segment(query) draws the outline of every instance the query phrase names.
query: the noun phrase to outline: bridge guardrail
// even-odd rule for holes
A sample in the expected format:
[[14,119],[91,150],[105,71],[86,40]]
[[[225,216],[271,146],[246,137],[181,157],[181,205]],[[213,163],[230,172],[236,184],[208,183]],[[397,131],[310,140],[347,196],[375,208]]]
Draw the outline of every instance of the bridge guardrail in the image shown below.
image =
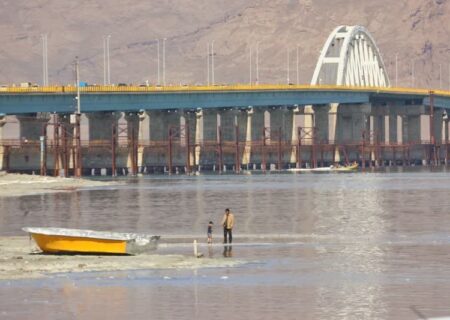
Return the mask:
[[[261,84],[257,85],[243,84],[233,84],[231,85],[217,85],[211,86],[203,85],[193,86],[195,85],[167,86],[142,86],[132,85],[128,86],[104,85],[92,85],[80,88],[80,93],[140,93],[173,92],[197,92],[208,91],[212,92],[231,91],[260,91],[283,90],[316,91],[314,90],[333,91],[355,91],[379,93],[429,95],[430,89],[408,88],[364,87],[350,86],[326,85],[298,85],[276,84]],[[72,85],[64,86],[54,85],[56,86],[34,87],[16,87],[12,86],[4,87],[0,87],[0,95],[3,94],[46,93],[71,93],[75,94],[77,91],[77,87]],[[434,95],[450,96],[450,91],[438,90],[434,90]]]

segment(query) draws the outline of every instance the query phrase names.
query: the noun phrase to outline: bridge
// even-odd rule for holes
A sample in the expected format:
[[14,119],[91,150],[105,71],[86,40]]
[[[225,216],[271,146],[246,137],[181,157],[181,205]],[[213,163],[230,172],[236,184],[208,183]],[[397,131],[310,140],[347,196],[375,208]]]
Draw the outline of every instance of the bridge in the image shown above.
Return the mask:
[[[422,89],[375,87],[365,87],[334,85],[220,85],[216,86],[172,86],[168,87],[146,86],[102,86],[80,87],[82,113],[99,112],[182,109],[215,108],[245,108],[249,106],[258,107],[297,105],[324,105],[334,103],[342,104],[355,103],[383,102],[387,103],[391,102],[429,105],[430,90]],[[45,112],[58,113],[71,113],[76,112],[77,100],[77,88],[73,86],[55,86],[51,87],[36,87],[26,88],[14,87],[0,88],[0,114],[11,115]],[[433,91],[435,107],[450,109],[450,91]]]
[[[74,172],[78,174],[101,168],[116,174],[119,167],[134,174],[140,171],[163,171],[171,173],[175,170],[189,172],[203,168],[221,171],[229,168],[238,172],[245,168],[261,169],[312,166],[325,163],[358,161],[363,166],[419,162],[424,164],[448,162],[448,118],[446,109],[450,109],[450,92],[411,88],[392,88],[380,53],[370,33],[362,26],[338,26],[328,37],[320,54],[310,85],[269,85],[162,86],[100,86],[0,87],[0,167],[11,170],[40,169],[44,174],[48,165],[54,168],[55,174]],[[7,137],[7,128],[15,125],[20,130],[18,137]],[[76,112],[79,93],[80,113]]]

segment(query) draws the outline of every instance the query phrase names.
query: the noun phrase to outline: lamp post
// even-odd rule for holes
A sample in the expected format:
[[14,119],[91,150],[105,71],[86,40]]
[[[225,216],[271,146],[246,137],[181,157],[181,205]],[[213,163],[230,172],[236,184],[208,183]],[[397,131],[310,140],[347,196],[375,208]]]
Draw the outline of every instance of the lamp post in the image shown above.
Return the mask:
[[165,49],[165,43],[167,39],[168,38],[163,38],[163,64],[162,62],[163,66],[163,86],[167,85],[166,84],[166,69],[165,71],[166,66]]
[[160,85],[160,39],[157,39],[157,70],[158,68],[157,73],[157,84]]
[[256,83],[258,86],[259,82],[259,44],[257,41],[256,46]]
[[210,83],[210,45],[211,44],[207,43],[207,84],[209,87]]
[[43,86],[48,86],[48,51],[47,38],[47,34],[42,34],[41,37],[42,41],[42,45],[43,69]]
[[81,177],[82,172],[81,165],[82,167],[81,146],[81,142],[80,137],[81,139],[80,124],[81,109],[80,98],[80,85],[79,66],[79,62],[77,56],[75,62],[76,73],[76,77],[77,97],[76,96],[77,104],[77,108],[76,112],[74,116],[75,132],[75,147],[74,168],[74,172],[76,177]]
[[214,39],[211,43],[211,84],[214,85],[215,85],[215,78],[214,55]]
[[110,41],[111,35],[107,35],[105,38],[106,44],[106,57],[107,73],[106,81],[109,86],[111,84],[110,71]]
[[289,47],[287,49],[287,85],[289,85],[290,81],[290,62]]
[[103,85],[106,85],[106,81],[107,75],[106,68],[106,36],[103,36]]
[[396,53],[395,56],[395,86],[398,87],[398,53]]
[[297,44],[296,51],[296,69],[297,77],[296,82],[298,86],[299,84],[299,47]]
[[252,47],[250,44],[249,51],[249,84],[252,85]]
[[80,112],[80,85],[79,68],[79,64],[78,57],[76,57],[75,63],[76,75],[76,79],[77,97],[76,96],[77,104],[77,112],[76,112],[79,116]]

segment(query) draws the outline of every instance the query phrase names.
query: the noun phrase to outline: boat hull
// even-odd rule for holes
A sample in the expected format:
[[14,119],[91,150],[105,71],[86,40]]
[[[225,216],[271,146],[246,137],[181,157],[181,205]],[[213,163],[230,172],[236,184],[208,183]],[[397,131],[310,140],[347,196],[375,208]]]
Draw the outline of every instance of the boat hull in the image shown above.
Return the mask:
[[159,236],[152,236],[144,234],[110,232],[87,230],[56,228],[23,228],[23,230],[29,233],[41,250],[45,253],[100,254],[136,254],[156,249]]
[[54,235],[36,234],[31,232],[31,235],[41,250],[46,253],[87,253],[110,254],[127,254],[127,241],[123,240],[93,239],[89,238]]
[[295,168],[287,169],[288,171],[293,172],[306,173],[313,172],[311,173],[324,172],[352,172],[357,170],[359,165],[355,164],[354,165],[342,167],[336,167],[332,166],[328,167],[310,168]]

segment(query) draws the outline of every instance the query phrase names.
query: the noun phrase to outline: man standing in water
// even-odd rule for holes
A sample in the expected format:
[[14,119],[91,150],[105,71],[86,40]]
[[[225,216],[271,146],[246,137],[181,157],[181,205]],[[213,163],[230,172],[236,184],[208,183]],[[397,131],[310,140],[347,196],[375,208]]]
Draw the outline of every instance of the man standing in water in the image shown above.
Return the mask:
[[231,210],[227,208],[226,210],[225,208],[225,213],[222,222],[222,224],[224,228],[224,242],[226,245],[227,241],[227,234],[228,236],[228,243],[232,244],[232,229],[234,225],[234,215],[229,211]]

